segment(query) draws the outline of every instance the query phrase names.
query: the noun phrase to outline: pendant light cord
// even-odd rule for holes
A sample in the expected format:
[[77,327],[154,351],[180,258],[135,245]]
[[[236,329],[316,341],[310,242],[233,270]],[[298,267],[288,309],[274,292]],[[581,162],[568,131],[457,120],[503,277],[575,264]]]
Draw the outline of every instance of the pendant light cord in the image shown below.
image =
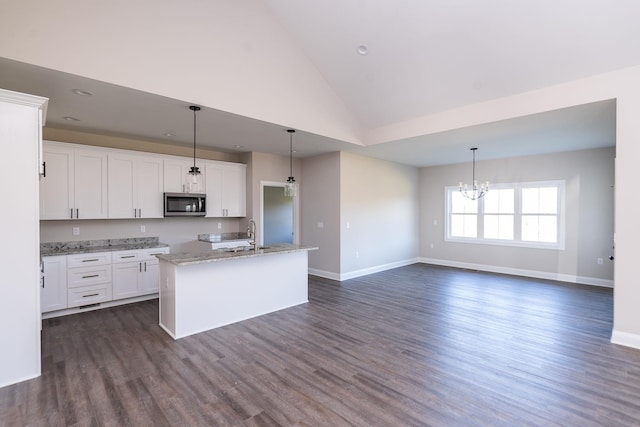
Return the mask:
[[290,136],[290,175],[287,181],[291,183],[295,182],[292,171],[292,156],[293,152],[292,143],[292,139],[293,133],[296,131],[293,129],[288,129],[287,132],[289,132]]
[[478,149],[476,148],[472,148],[473,157],[472,174],[472,181],[471,183],[474,187],[474,191],[475,189],[475,151]]
[[196,128],[197,130],[196,121],[196,112],[200,110],[201,108],[193,105],[189,107],[193,112],[193,168],[195,171],[196,165]]

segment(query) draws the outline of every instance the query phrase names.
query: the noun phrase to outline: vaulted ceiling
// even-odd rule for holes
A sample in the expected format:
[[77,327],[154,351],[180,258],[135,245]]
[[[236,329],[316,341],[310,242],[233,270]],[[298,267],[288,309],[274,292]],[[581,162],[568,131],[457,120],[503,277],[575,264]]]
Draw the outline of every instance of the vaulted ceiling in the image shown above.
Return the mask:
[[[286,155],[289,141],[284,129],[301,122],[296,135],[296,156],[303,157],[336,150],[345,150],[417,166],[424,166],[469,161],[468,147],[479,146],[485,159],[615,145],[615,101],[605,101],[446,131],[393,138],[369,138],[379,130],[421,117],[563,83],[640,64],[640,3],[634,0],[581,0],[552,1],[462,0],[444,2],[437,0],[330,0],[320,1],[244,0],[232,5],[227,1],[202,2],[190,0],[182,4],[191,18],[198,15],[212,17],[212,24],[229,21],[226,34],[248,22],[257,30],[253,42],[217,39],[211,49],[217,52],[244,43],[244,56],[271,55],[270,60],[283,67],[308,59],[315,80],[294,74],[286,76],[305,102],[314,103],[305,93],[328,93],[354,124],[353,136],[343,137],[312,125],[314,116],[302,118],[268,115],[269,103],[255,107],[266,113],[253,114],[241,105],[243,98],[252,103],[251,92],[244,93],[240,84],[228,84],[237,94],[239,108],[223,108],[205,103],[199,119],[200,143],[226,151],[260,151]],[[10,41],[4,36],[0,42],[0,87],[50,97],[47,126],[185,144],[192,141],[190,103],[199,103],[197,95],[182,99],[139,86],[135,88],[112,81],[101,81],[99,71],[76,72],[83,67],[64,69],[65,46],[59,46],[60,56],[45,58],[31,38],[22,51],[20,38]],[[188,33],[190,26],[158,8],[153,17]],[[8,21],[26,19],[21,8],[4,4],[0,10]],[[147,73],[144,63],[114,63],[114,67],[129,67],[128,74]],[[272,102],[287,103],[295,111],[296,95],[285,94]],[[284,84],[265,71],[265,80],[254,83],[264,86]],[[259,37],[278,41],[256,53]],[[122,10],[133,18],[121,24],[125,28],[145,11]],[[88,6],[73,12],[76,19],[89,18]],[[207,41],[197,37],[192,40],[205,56]],[[195,74],[193,80],[206,92],[210,83]],[[149,48],[162,50],[167,41],[148,41]],[[91,97],[76,96],[71,90],[80,88],[94,93]],[[118,52],[100,52],[119,61]],[[174,78],[189,79],[189,70]],[[215,58],[199,67],[216,65]],[[158,35],[177,30],[158,29]],[[255,26],[258,19],[269,24]],[[226,78],[231,83],[234,70]],[[64,120],[71,116],[81,121]]]

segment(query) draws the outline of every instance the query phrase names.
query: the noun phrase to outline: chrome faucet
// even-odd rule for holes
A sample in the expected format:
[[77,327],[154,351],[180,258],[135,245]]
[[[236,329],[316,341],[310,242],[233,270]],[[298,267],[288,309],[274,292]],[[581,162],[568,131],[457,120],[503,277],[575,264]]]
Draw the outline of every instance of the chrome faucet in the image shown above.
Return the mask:
[[255,221],[251,218],[248,223],[247,234],[250,239],[252,239],[253,240],[249,243],[253,246],[254,251],[255,250],[257,249],[257,244],[256,240],[257,236],[257,227]]

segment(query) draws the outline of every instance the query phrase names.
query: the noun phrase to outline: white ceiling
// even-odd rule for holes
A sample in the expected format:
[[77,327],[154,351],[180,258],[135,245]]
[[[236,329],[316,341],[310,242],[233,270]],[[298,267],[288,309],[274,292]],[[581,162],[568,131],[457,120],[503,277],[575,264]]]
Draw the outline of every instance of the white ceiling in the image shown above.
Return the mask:
[[[308,57],[365,130],[455,108],[640,64],[640,2],[633,0],[565,0],[561,1],[455,0],[345,0],[301,1],[262,0],[292,39]],[[606,101],[556,111],[364,147],[300,131],[293,137],[297,158],[329,151],[344,150],[416,166],[425,166],[469,161],[469,147],[478,146],[478,160],[615,145],[615,101]],[[192,116],[188,103],[6,59],[0,58],[0,87],[50,97],[47,126],[177,143],[192,144]],[[198,144],[226,151],[257,151],[288,155],[288,136],[283,127],[208,108],[198,113]],[[81,97],[72,93],[75,87],[93,92],[93,97]],[[355,49],[366,44],[369,54],[362,57]],[[81,122],[67,122],[65,116],[78,117]],[[177,136],[168,139],[163,133],[171,132]]]

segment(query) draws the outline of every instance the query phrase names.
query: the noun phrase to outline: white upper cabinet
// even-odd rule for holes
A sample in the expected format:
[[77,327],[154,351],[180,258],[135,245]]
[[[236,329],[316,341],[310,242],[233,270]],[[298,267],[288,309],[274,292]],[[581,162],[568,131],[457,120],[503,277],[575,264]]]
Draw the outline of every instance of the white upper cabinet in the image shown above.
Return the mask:
[[242,217],[246,216],[246,165],[242,164],[222,162],[207,162],[205,166],[206,173],[207,217]]
[[74,151],[65,147],[45,143],[43,147],[43,174],[40,180],[40,219],[70,219],[75,207],[74,196]]
[[131,155],[124,153],[108,153],[108,206],[109,218],[163,218],[163,159],[150,156]]
[[187,174],[193,165],[193,159],[157,154],[149,154],[131,151],[49,141],[43,141],[44,174],[40,181],[40,220],[69,219],[107,219],[160,218],[164,217],[163,193],[203,193],[207,195],[207,217],[246,217],[246,164],[197,159],[196,163],[201,173],[201,184],[195,187],[187,181]]
[[86,150],[78,149],[75,153],[75,191],[76,219],[102,219],[108,217],[107,170],[107,164],[108,160],[107,153],[97,150]]
[[59,144],[46,141],[43,148],[44,174],[40,182],[40,219],[98,219],[107,218],[107,153],[100,150],[76,148],[68,144]]
[[199,169],[202,175],[201,181],[202,185],[200,186],[195,186],[187,181],[186,176],[193,165],[193,160],[171,159],[166,159],[164,162],[164,192],[169,192],[180,193],[184,192],[197,193],[205,193],[205,178],[204,180],[205,170],[204,165],[201,161],[197,161],[196,165]]

